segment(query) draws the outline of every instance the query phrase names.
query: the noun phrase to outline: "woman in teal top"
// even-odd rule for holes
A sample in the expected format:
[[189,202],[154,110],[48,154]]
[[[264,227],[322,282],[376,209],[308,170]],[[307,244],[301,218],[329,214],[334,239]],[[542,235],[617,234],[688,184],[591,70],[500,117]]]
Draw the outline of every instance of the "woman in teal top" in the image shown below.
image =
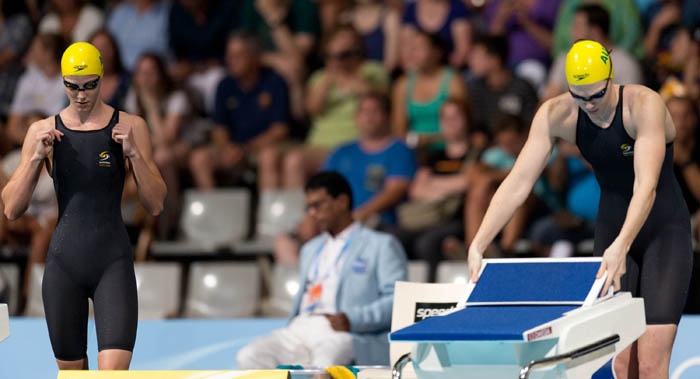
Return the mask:
[[450,88],[450,83],[454,75],[454,70],[451,68],[444,68],[442,72],[440,84],[438,91],[435,97],[427,101],[418,101],[412,96],[415,92],[416,81],[418,74],[416,71],[408,72],[407,82],[406,99],[406,104],[409,122],[409,131],[421,135],[429,135],[439,133],[439,121],[438,116],[440,107],[448,97],[448,93]]
[[392,120],[392,127],[395,134],[406,139],[410,146],[424,146],[433,142],[439,138],[439,109],[448,97],[463,99],[466,97],[466,89],[459,77],[455,73],[453,69],[443,63],[445,55],[442,45],[437,37],[417,30],[412,39],[408,63],[413,69],[398,79],[393,89]]

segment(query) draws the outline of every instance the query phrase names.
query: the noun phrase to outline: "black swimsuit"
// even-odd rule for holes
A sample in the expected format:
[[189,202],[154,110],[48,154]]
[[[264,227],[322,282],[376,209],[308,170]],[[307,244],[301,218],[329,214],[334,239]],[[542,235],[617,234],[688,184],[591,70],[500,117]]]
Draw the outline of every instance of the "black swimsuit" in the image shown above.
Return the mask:
[[88,298],[93,298],[98,349],[119,349],[132,351],[135,342],[138,312],[136,286],[133,264],[133,255],[126,229],[122,219],[120,206],[125,174],[125,166],[121,145],[111,139],[112,128],[118,123],[119,112],[115,110],[109,124],[101,130],[77,131],[66,128],[59,116],[55,117],[56,129],[63,133],[61,141],[54,144],[53,161],[53,178],[59,206],[59,219],[49,247],[42,287],[44,305],[51,342],[56,359],[71,361],[86,358],[87,342]]
[[[677,324],[681,318],[688,291],[692,266],[692,251],[689,213],[673,169],[673,143],[668,143],[658,181],[654,203],[647,219],[628,252],[626,273],[622,278],[622,289],[644,298],[647,324]],[[624,222],[632,195],[635,175],[633,166],[635,140],[628,135],[622,123],[623,86],[620,86],[618,103],[613,121],[608,128],[600,128],[592,122],[585,112],[579,109],[576,134],[576,142],[582,154],[592,165],[601,189],[601,195],[595,233],[594,253],[599,256],[608,248],[618,235]]]

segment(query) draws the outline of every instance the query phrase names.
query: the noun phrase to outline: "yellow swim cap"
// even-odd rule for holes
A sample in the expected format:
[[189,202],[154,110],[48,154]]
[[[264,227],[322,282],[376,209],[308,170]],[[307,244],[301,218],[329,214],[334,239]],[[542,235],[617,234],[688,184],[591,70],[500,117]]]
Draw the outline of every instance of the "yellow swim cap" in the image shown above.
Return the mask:
[[608,50],[598,42],[590,40],[582,40],[575,43],[569,51],[566,57],[565,70],[567,82],[572,85],[585,85],[608,79],[614,77],[614,72]]
[[101,56],[97,48],[91,44],[86,42],[77,42],[70,45],[64,52],[61,61],[61,70],[63,76],[78,76],[97,75],[101,77],[103,74],[103,65]]

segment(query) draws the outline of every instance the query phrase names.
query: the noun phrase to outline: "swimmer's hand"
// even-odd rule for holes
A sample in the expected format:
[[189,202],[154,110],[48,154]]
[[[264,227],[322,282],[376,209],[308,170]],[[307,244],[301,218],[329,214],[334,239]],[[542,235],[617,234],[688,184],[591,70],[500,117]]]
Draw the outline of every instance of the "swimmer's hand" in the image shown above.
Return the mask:
[[469,277],[471,282],[476,283],[478,280],[482,264],[483,254],[482,252],[478,251],[474,244],[469,247],[468,256],[468,265]]
[[44,131],[40,131],[36,134],[35,139],[35,151],[33,159],[42,161],[46,158],[51,154],[53,150],[53,146],[56,141],[60,142],[61,138],[64,134],[54,128],[51,128]]
[[601,278],[607,270],[608,275],[601,292],[601,296],[607,294],[611,286],[612,286],[615,291],[619,291],[621,288],[621,278],[626,272],[626,257],[628,249],[626,249],[619,243],[615,241],[606,249],[603,255],[601,264],[596,276],[596,279]]
[[122,145],[123,152],[125,157],[129,158],[133,158],[138,157],[138,152],[134,138],[134,134],[131,125],[127,125],[122,123],[118,123],[112,130],[112,137],[114,141]]

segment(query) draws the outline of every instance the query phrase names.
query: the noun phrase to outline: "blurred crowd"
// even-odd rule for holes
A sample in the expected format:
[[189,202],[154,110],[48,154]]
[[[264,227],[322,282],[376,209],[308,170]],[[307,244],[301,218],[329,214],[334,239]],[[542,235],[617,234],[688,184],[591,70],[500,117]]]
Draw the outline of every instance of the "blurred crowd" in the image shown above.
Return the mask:
[[[611,50],[617,84],[645,84],[663,95],[676,128],[674,165],[697,232],[700,216],[700,151],[698,147],[698,111],[700,107],[700,0],[375,0],[0,0],[0,187],[18,165],[18,149],[30,123],[55,114],[67,104],[59,65],[61,54],[70,42],[89,41],[101,51],[104,67],[100,96],[112,106],[144,117],[151,131],[155,159],[167,184],[166,212],[154,219],[138,207],[134,182],[125,184],[123,216],[130,229],[138,260],[148,259],[150,241],[177,239],[183,191],[189,188],[205,190],[231,186],[249,187],[258,199],[265,191],[302,190],[308,177],[322,169],[339,171],[350,182],[355,200],[353,217],[366,225],[396,235],[411,259],[423,259],[431,265],[429,280],[434,280],[436,264],[445,259],[466,259],[466,252],[495,190],[511,168],[525,140],[532,117],[541,103],[568,90],[564,74],[564,54],[574,40],[595,39]],[[519,242],[528,241],[527,253],[536,256],[570,256],[580,253],[575,246],[592,237],[600,192],[595,178],[575,146],[560,142],[529,200],[519,209],[489,252],[490,256],[516,256]],[[0,220],[0,245],[4,251],[26,251],[29,263],[43,261],[57,215],[51,177],[43,172],[27,214],[15,221]],[[276,237],[273,257],[279,262],[297,264],[299,247],[319,232],[304,218],[294,232]]]

